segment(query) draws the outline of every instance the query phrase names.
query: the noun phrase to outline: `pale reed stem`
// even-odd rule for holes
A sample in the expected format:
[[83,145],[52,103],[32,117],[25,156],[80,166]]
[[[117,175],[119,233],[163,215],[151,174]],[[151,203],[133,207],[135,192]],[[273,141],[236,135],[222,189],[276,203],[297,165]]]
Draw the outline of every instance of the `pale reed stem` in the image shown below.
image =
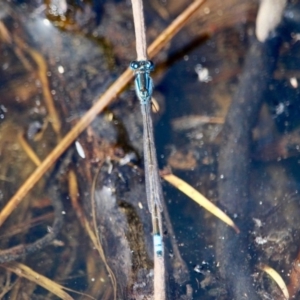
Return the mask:
[[145,30],[145,26],[143,10],[143,4],[142,0],[132,0],[132,5],[134,22],[135,32],[136,42],[137,60],[147,60],[147,47]]
[[[142,0],[132,0],[133,15],[135,31],[136,41],[137,61],[147,61],[147,50],[146,39],[144,18],[143,9],[143,5]],[[166,300],[165,267],[164,253],[159,258],[154,248],[154,300]],[[162,235],[162,219],[161,212],[157,209],[153,209],[152,222],[153,228],[155,231],[156,221],[156,217],[157,215],[159,226],[159,231]],[[149,114],[148,121],[152,124],[151,117]],[[152,157],[156,162],[156,157]],[[146,182],[146,186],[150,183]],[[150,188],[150,192],[153,192]],[[151,126],[151,132],[152,130],[152,125]],[[140,105],[145,105],[144,103]],[[146,138],[144,135],[144,139]]]

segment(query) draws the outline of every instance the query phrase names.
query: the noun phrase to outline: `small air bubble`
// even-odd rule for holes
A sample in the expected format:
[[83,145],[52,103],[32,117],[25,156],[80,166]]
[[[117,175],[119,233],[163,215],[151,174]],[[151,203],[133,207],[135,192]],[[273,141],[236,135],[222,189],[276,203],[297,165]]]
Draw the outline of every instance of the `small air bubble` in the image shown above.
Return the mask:
[[296,77],[291,77],[290,79],[290,83],[293,88],[297,88],[298,86],[298,82]]
[[204,11],[205,14],[209,14],[210,12],[210,8],[209,7],[205,7],[203,11]]
[[51,23],[50,22],[48,19],[43,19],[43,21],[44,25],[49,26],[50,26]]
[[64,67],[62,66],[58,66],[58,72],[61,74],[65,73],[64,72]]

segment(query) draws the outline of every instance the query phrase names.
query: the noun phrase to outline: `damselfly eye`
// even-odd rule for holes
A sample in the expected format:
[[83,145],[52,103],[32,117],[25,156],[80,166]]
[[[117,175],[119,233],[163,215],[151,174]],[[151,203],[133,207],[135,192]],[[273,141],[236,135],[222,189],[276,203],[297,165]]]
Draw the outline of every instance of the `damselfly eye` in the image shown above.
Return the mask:
[[130,68],[133,70],[137,70],[140,66],[139,62],[135,61],[132,61],[130,64]]
[[154,65],[152,61],[146,61],[145,66],[148,70],[153,70],[154,66]]

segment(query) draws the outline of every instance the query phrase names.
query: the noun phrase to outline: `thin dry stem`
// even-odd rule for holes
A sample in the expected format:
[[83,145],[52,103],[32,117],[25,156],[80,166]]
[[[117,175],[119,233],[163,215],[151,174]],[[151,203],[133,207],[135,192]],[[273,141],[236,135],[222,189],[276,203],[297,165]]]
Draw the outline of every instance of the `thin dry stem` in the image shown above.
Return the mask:
[[205,1],[206,0],[196,0],[173,21],[157,38],[148,48],[148,54],[150,59],[159,53],[162,49],[189,21],[192,16],[200,7]]
[[142,0],[132,0],[132,6],[134,22],[135,32],[136,42],[137,60],[147,60],[147,47],[145,30],[145,26],[143,8],[143,4]]
[[[147,60],[146,47],[146,41],[144,19],[143,8],[143,4],[142,0],[132,0],[132,4],[134,21],[136,40],[137,60]],[[164,300],[166,296],[165,289],[166,284],[165,281],[165,263],[164,254],[159,258],[155,252],[155,246],[154,249],[154,300]],[[156,214],[154,208],[152,212],[152,223],[153,231],[162,233],[162,217],[161,212],[156,208]],[[157,222],[156,218],[158,219],[158,223],[159,231],[156,227]],[[149,163],[148,159],[145,159],[145,164]],[[150,121],[152,125],[152,121],[150,120]],[[143,137],[146,139],[146,136]],[[148,184],[146,181],[146,185]],[[149,195],[146,196],[149,197]],[[163,238],[163,236],[160,237]],[[162,243],[163,246],[163,240]]]
[[154,300],[162,300],[166,299],[166,295],[165,278],[165,262],[163,257],[160,257],[156,255],[154,255]]
[[41,286],[55,295],[61,299],[68,300],[73,300],[73,298],[69,294],[64,291],[65,288],[62,286],[53,281],[39,273],[36,272],[32,269],[25,265],[21,263],[15,262],[8,262],[10,263],[6,263],[1,266],[2,267],[14,273],[19,277],[23,277]]

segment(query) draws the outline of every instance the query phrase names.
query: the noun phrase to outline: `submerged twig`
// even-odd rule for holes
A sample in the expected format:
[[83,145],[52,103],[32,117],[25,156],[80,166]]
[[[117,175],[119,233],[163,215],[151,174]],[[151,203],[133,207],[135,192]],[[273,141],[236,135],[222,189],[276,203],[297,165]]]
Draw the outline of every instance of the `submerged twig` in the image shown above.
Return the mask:
[[275,67],[280,44],[280,38],[274,38],[263,43],[253,40],[244,65],[245,70],[241,76],[239,84],[230,106],[222,132],[223,138],[218,158],[219,162],[218,169],[219,177],[218,188],[220,203],[229,215],[235,216],[235,222],[241,230],[241,234],[237,235],[227,228],[222,223],[218,223],[217,230],[216,249],[217,259],[220,263],[220,273],[226,282],[228,290],[232,299],[243,299],[246,293],[249,299],[259,299],[251,277],[251,257],[249,254],[249,226],[248,228],[250,203],[249,178],[251,163],[251,158],[250,154],[251,144],[252,130],[256,123],[256,120]]
[[53,226],[49,229],[47,234],[42,238],[30,244],[23,244],[4,250],[0,250],[0,263],[10,262],[24,257],[29,254],[36,252],[52,242],[57,236],[63,224],[63,216],[62,214],[63,210],[63,206],[60,198],[57,194],[55,189],[52,187],[52,202],[54,210],[54,218]]
[[[64,210],[60,195],[58,192],[58,187],[54,185],[57,181],[57,174],[53,175],[49,181],[46,188],[52,201],[54,219],[52,227],[48,226],[47,229],[47,234],[43,237],[39,239],[32,243],[26,244],[22,244],[6,249],[0,251],[0,264],[5,263],[17,260],[25,257],[30,254],[37,252],[44,248],[48,245],[52,243],[57,237],[63,225],[63,218]],[[60,170],[64,168],[66,164],[68,164],[70,160],[71,152],[66,159],[60,165],[54,173],[60,174]],[[32,151],[36,157],[38,159],[35,153]]]

